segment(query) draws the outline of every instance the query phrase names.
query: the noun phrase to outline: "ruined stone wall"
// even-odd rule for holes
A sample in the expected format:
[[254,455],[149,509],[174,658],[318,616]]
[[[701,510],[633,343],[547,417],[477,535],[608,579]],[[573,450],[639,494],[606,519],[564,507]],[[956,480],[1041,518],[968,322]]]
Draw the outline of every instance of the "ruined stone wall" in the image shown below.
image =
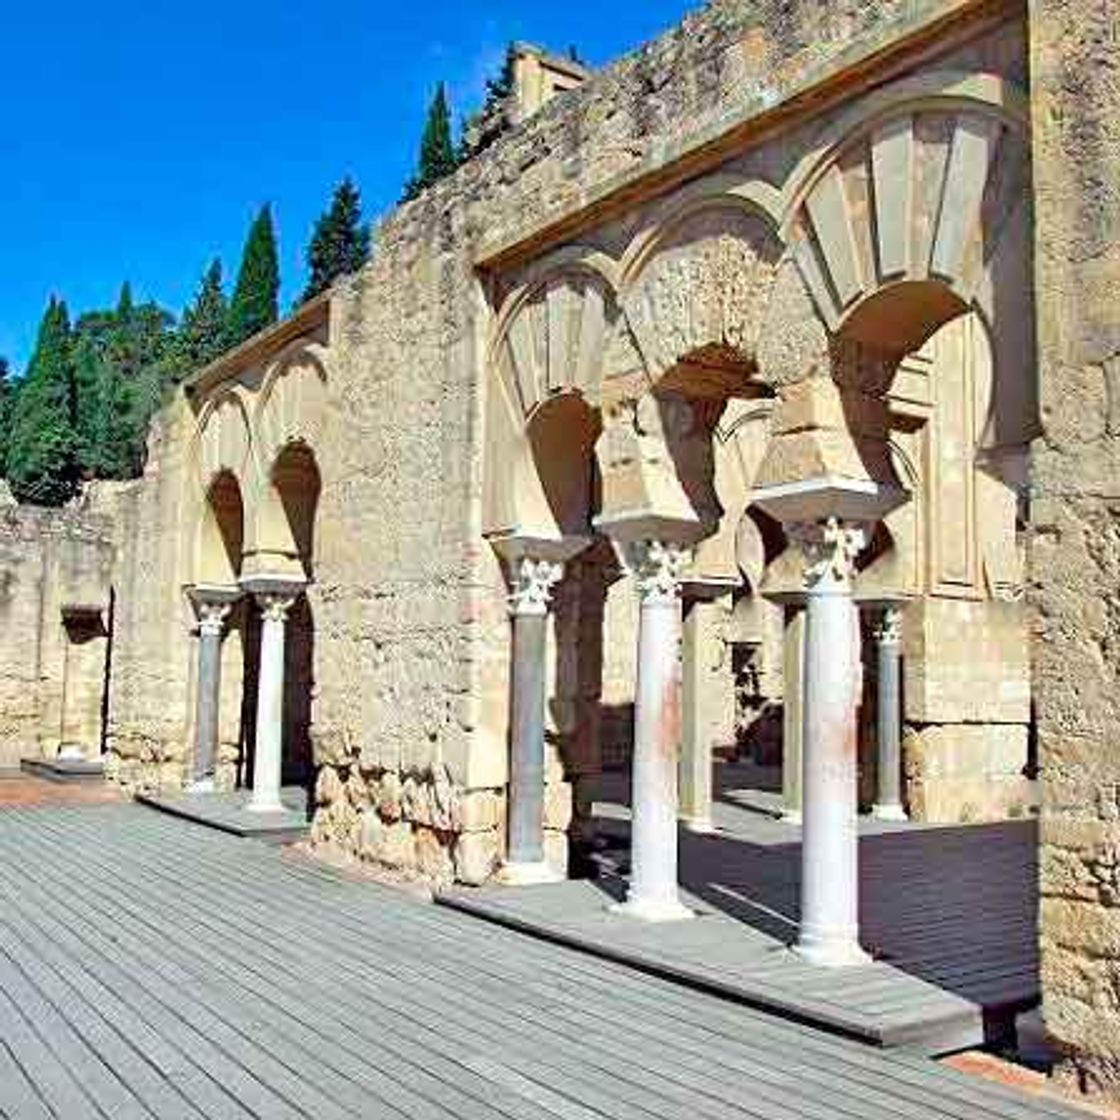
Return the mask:
[[54,757],[65,729],[68,737],[96,755],[101,747],[101,698],[105,681],[107,641],[103,634],[71,649],[61,609],[71,603],[100,608],[108,622],[113,554],[113,527],[110,519],[81,503],[59,510],[18,506],[0,492],[0,634],[5,638],[0,644],[0,768],[17,767],[22,757]]
[[188,545],[182,520],[183,453],[191,431],[190,411],[180,397],[159,414],[149,435],[147,464],[143,478],[122,488],[105,504],[119,542],[113,577],[115,598],[113,666],[110,681],[106,774],[131,789],[173,789],[182,783],[190,727],[189,682],[192,660],[190,617],[182,594]]
[[1042,953],[1043,1011],[1048,1032],[1067,1055],[1067,1071],[1085,1087],[1120,1101],[1120,651],[1120,238],[1120,54],[1115,6],[1107,1],[1038,0],[1030,5],[1036,234],[1035,255],[1039,353],[1045,435],[1034,447],[1030,592],[1038,623],[1033,662],[1043,794],[1041,829]]

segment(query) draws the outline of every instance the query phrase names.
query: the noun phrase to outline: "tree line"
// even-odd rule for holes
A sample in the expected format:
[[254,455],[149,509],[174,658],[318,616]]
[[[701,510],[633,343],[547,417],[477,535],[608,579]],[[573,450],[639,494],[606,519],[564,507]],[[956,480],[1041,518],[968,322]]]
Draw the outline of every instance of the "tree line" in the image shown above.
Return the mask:
[[[58,506],[73,496],[85,479],[130,479],[142,473],[148,423],[172,386],[279,319],[280,278],[276,238],[270,205],[264,205],[250,225],[232,295],[226,299],[221,262],[215,258],[202,276],[195,297],[179,319],[153,301],[135,302],[129,282],[123,283],[115,307],[86,311],[72,321],[66,302],[52,295],[41,320],[33,352],[23,378],[14,380],[7,362],[0,357],[0,477],[5,477],[17,501]],[[309,280],[299,302],[315,297],[340,276],[358,270],[370,254],[370,237],[357,188],[348,177],[336,189],[330,205],[315,223],[307,253]]]
[[[17,501],[58,506],[72,498],[86,479],[133,479],[143,471],[148,423],[173,386],[278,319],[280,282],[276,235],[268,203],[257,214],[248,231],[232,295],[226,299],[221,261],[215,258],[201,278],[194,298],[179,319],[153,301],[137,303],[126,280],[114,307],[85,311],[72,320],[65,300],[52,296],[41,320],[33,353],[22,378],[13,378],[8,362],[0,356],[0,478],[6,478]],[[508,107],[514,84],[514,51],[511,44],[498,75],[487,81],[482,109],[464,121],[455,143],[445,85],[440,82],[430,105],[419,148],[416,171],[403,188],[402,202],[412,200],[489,146],[509,127]],[[315,222],[306,252],[309,278],[300,303],[324,291],[339,277],[357,271],[370,256],[370,235],[357,186],[347,177],[336,187],[329,206]]]

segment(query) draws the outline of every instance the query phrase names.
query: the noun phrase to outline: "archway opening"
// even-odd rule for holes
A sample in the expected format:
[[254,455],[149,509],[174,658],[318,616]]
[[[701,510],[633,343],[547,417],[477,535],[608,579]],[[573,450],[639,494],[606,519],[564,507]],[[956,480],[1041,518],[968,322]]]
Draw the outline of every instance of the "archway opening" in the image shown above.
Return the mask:
[[244,511],[240,486],[236,477],[229,471],[222,471],[212,481],[206,493],[200,532],[198,567],[198,582],[226,585],[234,585],[241,571],[244,542]]
[[282,748],[282,782],[286,785],[309,787],[315,776],[311,732],[313,718],[315,630],[313,594],[316,517],[321,489],[321,479],[313,451],[302,442],[286,445],[277,457],[271,473],[272,490],[275,498],[270,507],[272,515],[283,523],[270,526],[287,562],[299,565],[308,582],[306,590],[290,609],[286,623],[284,709]]

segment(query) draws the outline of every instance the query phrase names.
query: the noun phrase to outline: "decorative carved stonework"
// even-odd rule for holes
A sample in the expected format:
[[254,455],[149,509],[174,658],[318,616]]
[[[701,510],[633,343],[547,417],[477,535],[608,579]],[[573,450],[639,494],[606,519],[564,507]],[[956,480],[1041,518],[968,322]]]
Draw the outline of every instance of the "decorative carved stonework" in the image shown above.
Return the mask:
[[760,218],[727,208],[712,208],[688,218],[666,241],[659,245],[624,299],[624,311],[650,377],[654,382],[683,359],[695,353],[714,348],[734,355],[737,366],[753,363],[765,304],[781,247]]
[[261,610],[262,620],[270,622],[285,622],[289,611],[299,597],[290,593],[257,593],[256,598]]
[[233,607],[229,603],[211,602],[198,602],[196,608],[198,615],[198,627],[200,636],[220,637],[223,631],[225,621]]
[[868,533],[863,523],[843,521],[832,516],[823,522],[796,522],[786,526],[787,537],[799,548],[805,561],[804,578],[806,588],[810,589],[823,585],[849,586],[855,571],[855,560],[867,543]]
[[875,639],[880,645],[897,645],[901,643],[902,627],[902,610],[898,607],[891,606],[885,608],[878,619],[873,631]]
[[546,614],[551,600],[552,588],[563,576],[563,564],[552,561],[521,557],[512,573],[511,588],[508,599],[510,613],[514,615]]
[[627,560],[629,568],[634,577],[639,596],[644,603],[671,603],[679,600],[681,576],[691,557],[689,549],[678,544],[654,540],[638,540],[627,545]]

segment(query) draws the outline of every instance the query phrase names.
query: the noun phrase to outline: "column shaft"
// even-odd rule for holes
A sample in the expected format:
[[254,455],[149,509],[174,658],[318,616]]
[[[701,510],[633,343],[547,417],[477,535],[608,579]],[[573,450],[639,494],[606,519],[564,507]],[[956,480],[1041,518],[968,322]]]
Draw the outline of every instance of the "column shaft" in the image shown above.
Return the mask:
[[804,705],[804,656],[806,612],[803,606],[789,607],[783,638],[783,730],[782,753],[782,818],[791,823],[799,823],[802,818],[802,744]]
[[805,536],[810,558],[806,612],[803,738],[803,809],[801,915],[797,951],[811,962],[834,966],[862,963],[868,959],[858,944],[857,723],[856,718],[861,676],[858,612],[851,594],[852,561],[865,541],[862,531],[833,521],[824,526],[812,526]]
[[640,597],[637,680],[631,799],[631,874],[628,894],[621,911],[651,921],[672,920],[691,916],[678,897],[677,777],[680,730],[680,657],[681,617],[678,580],[687,554],[682,549],[657,542],[641,542],[637,549],[636,580]]
[[258,688],[252,794],[247,808],[253,811],[278,811],[283,808],[280,796],[282,755],[285,635],[285,610],[273,604],[266,604],[263,610],[260,649],[260,667]]
[[684,604],[683,639],[681,646],[682,673],[681,704],[683,716],[680,766],[679,770],[680,796],[679,815],[682,822],[690,831],[712,832],[712,747],[704,701],[704,686],[707,667],[705,655],[718,608],[716,604],[702,599],[695,599]]
[[878,672],[877,711],[877,795],[872,814],[878,819],[902,821],[907,819],[901,800],[901,675],[900,612],[895,608],[887,608],[877,633],[877,666]]
[[209,777],[215,769],[218,749],[220,707],[221,642],[221,622],[216,626],[203,622],[199,631],[197,697],[196,712],[196,737],[192,771],[192,777],[197,782]]
[[546,685],[545,681],[547,617],[544,613],[517,613],[512,618],[512,714],[509,802],[508,862],[517,865],[539,865],[544,863],[545,721]]

